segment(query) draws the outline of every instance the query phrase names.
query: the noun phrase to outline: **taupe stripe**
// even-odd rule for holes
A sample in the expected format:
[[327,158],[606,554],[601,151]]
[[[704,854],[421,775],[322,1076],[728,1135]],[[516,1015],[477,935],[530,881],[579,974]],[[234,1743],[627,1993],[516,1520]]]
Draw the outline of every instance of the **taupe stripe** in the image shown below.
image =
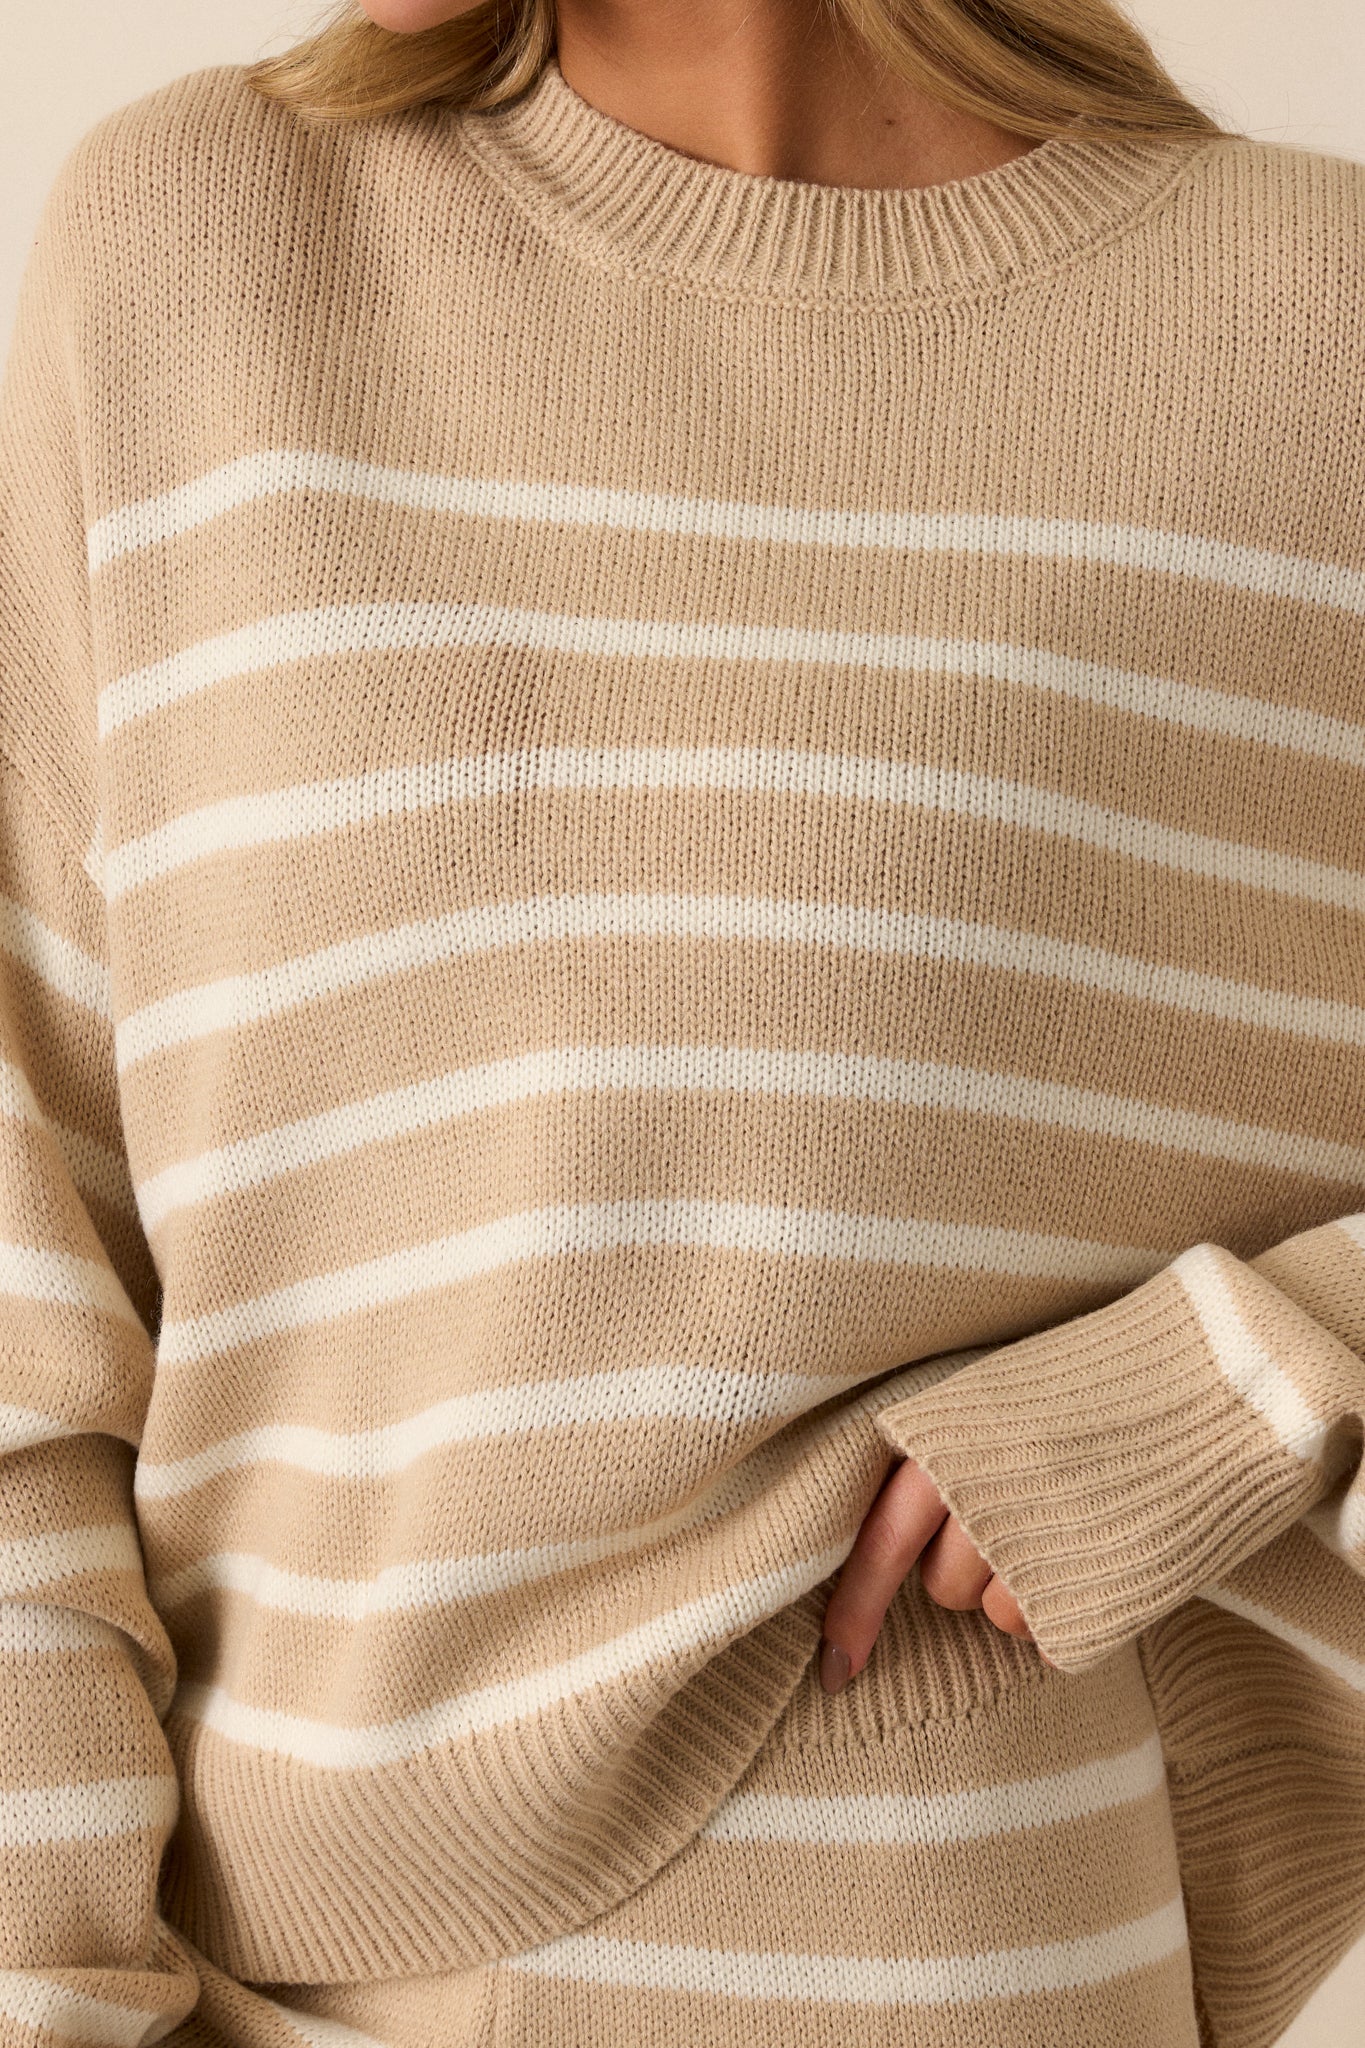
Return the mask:
[[12,1403],[0,1403],[0,1453],[11,1454],[37,1444],[81,1433],[62,1419],[42,1411]]
[[506,1959],[501,1967],[592,1983],[626,1985],[654,1991],[683,1991],[722,1997],[824,2002],[875,2007],[951,2004],[964,2006],[980,2000],[1019,1997],[1109,1980],[1165,1959],[1187,1945],[1183,1902],[1178,1895],[1152,1913],[1103,1932],[1051,1943],[959,1956],[915,1957],[846,1956],[732,1951],[631,1941],[575,1933]]
[[839,1794],[809,1796],[737,1792],[725,1800],[701,1831],[706,1838],[731,1841],[776,1841],[838,1846],[901,1845],[939,1845],[1046,1827],[1104,1812],[1149,1795],[1165,1782],[1159,1734],[1153,1733],[1135,1748],[1054,1774],[1003,1782],[978,1790],[921,1794]]
[[0,1057],[0,1117],[7,1116],[46,1132],[58,1147],[76,1188],[87,1197],[92,1197],[134,1218],[135,1214],[126,1155],[103,1145],[85,1133],[56,1123],[44,1113],[22,1068]]
[[646,1090],[715,1091],[876,1102],[1002,1118],[1327,1179],[1365,1183],[1365,1148],[1013,1073],[995,1073],[944,1063],[865,1055],[729,1045],[560,1045],[447,1073],[352,1101],[171,1163],[137,1185],[142,1224],[150,1231],[176,1211],[270,1182],[364,1148],[494,1108],[561,1093]]
[[759,1253],[786,1260],[807,1259],[926,1265],[1131,1285],[1155,1272],[1167,1256],[1162,1250],[934,1219],[811,1210],[791,1205],[642,1197],[618,1201],[548,1205],[302,1280],[200,1315],[163,1321],[157,1363],[164,1368],[200,1361],[290,1329],[334,1319],[475,1277],[504,1264],[546,1257],[582,1257],[623,1245],[664,1245]]
[[189,864],[249,847],[309,840],[375,819],[534,789],[714,790],[787,794],[841,801],[911,806],[1044,833],[1180,872],[1357,911],[1365,910],[1365,875],[1261,846],[1225,841],[1075,798],[1055,789],[906,762],[760,748],[538,748],[385,768],[331,781],[247,792],[180,814],[152,831],[108,850],[103,869],[105,893],[111,902]]
[[160,2035],[151,2029],[163,2027],[165,2017],[160,2011],[93,1997],[37,1970],[0,1970],[0,2016],[36,2033],[40,2031],[70,2041],[91,2044],[91,2048],[135,2048]]
[[57,994],[105,1020],[111,1018],[110,983],[106,965],[54,929],[28,907],[7,896],[0,896],[0,948],[34,973]]
[[907,912],[739,896],[585,894],[487,904],[358,936],[260,969],[176,991],[127,1014],[115,1027],[120,1071],[169,1047],[261,1020],[374,980],[501,947],[631,935],[840,948],[934,959],[1055,980],[1267,1030],[1365,1047],[1365,1007],[1261,987],[1198,971],[1166,966],[1041,934]]
[[792,507],[566,483],[431,473],[372,463],[305,448],[270,448],[237,457],[160,494],[117,507],[90,525],[86,556],[92,574],[122,554],[154,546],[245,504],[297,491],[341,493],[419,510],[474,518],[538,521],[799,546],[1009,555],[1104,563],[1145,572],[1188,577],[1280,598],[1365,613],[1365,573],[1342,565],[1170,530],[1110,522],[969,513],[916,513]]
[[87,1308],[143,1329],[142,1323],[112,1268],[104,1260],[88,1258],[55,1248],[0,1242],[0,1297],[7,1295],[54,1306]]
[[684,1658],[709,1641],[724,1640],[795,1600],[830,1574],[847,1554],[847,1543],[661,1614],[641,1626],[554,1666],[452,1698],[389,1723],[347,1726],[245,1705],[222,1686],[182,1682],[171,1709],[241,1747],[272,1752],[323,1768],[367,1773],[421,1754],[425,1750],[534,1716],[562,1701],[607,1685],[656,1661]]
[[270,2000],[275,2012],[301,2040],[315,2048],[385,2048],[385,2044],[370,2034],[338,2022],[292,2010],[277,2000]]
[[946,672],[1018,684],[1259,745],[1286,748],[1358,767],[1365,766],[1365,726],[1305,709],[1080,660],[1046,648],[897,634],[582,616],[495,605],[396,601],[324,607],[274,615],[192,645],[104,684],[97,699],[99,739],[106,742],[120,728],[224,682],[287,664],[353,654],[451,647],[506,646],[595,658],[829,665],[925,673]]
[[39,1533],[0,1542],[0,1597],[25,1594],[76,1575],[105,1571],[142,1573],[143,1563],[137,1532],[130,1521]]
[[[457,1396],[391,1424],[346,1434],[299,1424],[272,1424],[213,1442],[192,1456],[169,1461],[142,1456],[137,1473],[137,1497],[150,1500],[187,1492],[222,1474],[268,1460],[357,1484],[402,1471],[446,1445],[550,1429],[578,1430],[595,1425],[675,1417],[739,1431],[756,1420],[799,1414],[857,1383],[861,1377],[715,1371],[695,1366],[654,1366],[614,1372],[589,1372],[558,1381],[544,1379]],[[447,1573],[534,1576],[515,1551],[497,1559],[431,1561],[384,1576],[383,1588],[406,1583],[411,1568],[434,1593]],[[390,1601],[379,1583],[331,1581],[323,1597],[342,1603],[319,1611],[375,1611]],[[672,1517],[645,1530],[628,1533],[625,1545],[682,1524]],[[622,1539],[602,1538],[601,1556],[613,1554]],[[571,1546],[549,1546],[544,1556],[559,1555]],[[740,1484],[758,1483],[758,1468]]]

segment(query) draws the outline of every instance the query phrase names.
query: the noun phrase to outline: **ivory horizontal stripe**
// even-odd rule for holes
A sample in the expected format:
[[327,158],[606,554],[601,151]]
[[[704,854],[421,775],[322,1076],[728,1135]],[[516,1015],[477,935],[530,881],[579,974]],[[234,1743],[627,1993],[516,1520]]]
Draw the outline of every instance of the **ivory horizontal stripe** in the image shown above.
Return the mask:
[[58,1148],[74,1185],[85,1198],[93,1197],[130,1216],[134,1215],[126,1157],[83,1133],[58,1124],[44,1113],[23,1070],[8,1060],[0,1059],[0,1114],[29,1124],[47,1133]]
[[1218,1021],[1352,1045],[1365,1045],[1365,1006],[1270,989],[1193,969],[1167,966],[1046,935],[948,918],[861,906],[733,895],[584,893],[489,903],[359,935],[257,970],[180,989],[127,1014],[116,1026],[117,1065],[124,1072],[142,1059],[222,1030],[238,1029],[379,980],[502,947],[635,938],[831,947],[1034,976],[1194,1013]]
[[11,1597],[0,1599],[0,1655],[22,1657],[83,1653],[92,1650],[113,1650],[123,1657],[127,1651],[127,1637],[121,1630],[82,1609],[53,1603]]
[[1340,1230],[1355,1251],[1365,1254],[1365,1211],[1348,1216],[1334,1219],[1336,1228]]
[[109,1571],[142,1573],[143,1561],[139,1538],[131,1520],[11,1538],[0,1543],[0,1598],[28,1593],[75,1576]]
[[[1365,1487],[1356,1485],[1349,1490],[1334,1521],[1330,1545],[1345,1557],[1365,1549]],[[1350,1283],[1358,1289],[1365,1289],[1365,1211],[1358,1212],[1334,1219],[1334,1229],[1349,1247],[1348,1262],[1355,1266]],[[1320,1536],[1331,1510],[1323,1503],[1315,1522],[1315,1530]]]
[[[288,1612],[339,1623],[360,1624],[376,1614],[410,1612],[485,1597],[524,1583],[632,1552],[733,1514],[767,1490],[789,1453],[771,1440],[756,1447],[685,1505],[646,1524],[581,1541],[509,1549],[492,1554],[425,1558],[386,1568],[371,1579],[344,1579],[281,1569],[258,1553],[212,1553],[175,1572],[149,1575],[149,1587],[157,1610],[165,1614],[212,1589],[227,1589],[251,1600],[259,1609]],[[367,1432],[367,1442],[384,1437],[378,1458],[357,1457],[358,1439],[313,1433],[305,1446],[316,1462],[290,1461],[330,1477],[363,1478],[399,1470],[441,1443],[463,1440],[447,1433],[459,1421],[434,1408],[398,1439],[383,1432]],[[229,1467],[213,1454],[226,1452],[242,1464],[256,1461],[237,1454],[254,1448],[239,1436],[188,1460],[142,1463],[135,1491],[152,1499],[187,1491]],[[847,1431],[858,1418],[904,1396],[904,1387],[881,1381],[810,1428],[802,1443],[807,1460],[830,1438]],[[927,1360],[914,1374],[916,1384],[931,1385],[980,1354],[971,1351]],[[858,1385],[858,1375],[807,1381],[812,1405]],[[774,1382],[750,1382],[757,1395]],[[0,1606],[0,1649],[4,1646],[3,1611]],[[628,1378],[623,1375],[591,1375],[595,1379]]]
[[38,1444],[81,1433],[64,1420],[43,1411],[12,1403],[0,1402],[0,1454],[9,1455]]
[[162,2012],[91,1996],[35,1970],[4,1970],[0,1972],[0,2018],[59,2039],[90,2044],[90,2048],[141,2048],[141,2044],[162,2038],[167,2028]]
[[1148,1796],[1165,1782],[1159,1734],[1154,1733],[1137,1746],[1114,1757],[1099,1759],[1058,1773],[1005,1782],[974,1790],[931,1794],[861,1794],[826,1797],[736,1792],[725,1799],[700,1832],[716,1840],[781,1842],[840,1847],[888,1845],[935,1846],[1057,1825],[1095,1815]]
[[252,1706],[235,1699],[225,1688],[186,1680],[177,1687],[170,1713],[194,1721],[229,1742],[328,1770],[371,1771],[403,1762],[432,1748],[536,1716],[661,1660],[681,1670],[706,1646],[731,1639],[797,1599],[836,1569],[847,1554],[848,1544],[832,1546],[777,1571],[743,1581],[656,1616],[637,1627],[562,1662],[435,1703],[430,1707],[391,1722],[344,1726]]
[[237,457],[165,492],[115,508],[89,526],[86,557],[92,574],[124,554],[159,545],[244,505],[297,491],[354,496],[424,512],[487,519],[545,522],[786,545],[1015,556],[1082,562],[1195,579],[1268,596],[1365,613],[1365,573],[1347,566],[1170,530],[1120,523],[963,512],[903,512],[791,507],[568,483],[443,474],[375,464],[307,448],[274,448]]
[[326,1163],[369,1145],[387,1143],[445,1122],[563,1093],[603,1094],[630,1090],[724,1092],[848,1101],[1003,1118],[1292,1173],[1365,1185],[1365,1148],[1016,1074],[862,1054],[708,1044],[561,1045],[450,1071],[263,1130],[169,1165],[137,1184],[137,1199],[144,1229],[152,1231],[174,1212]]
[[103,1261],[49,1248],[0,1241],[0,1294],[32,1302],[90,1309],[134,1325],[145,1334],[145,1329],[111,1266]]
[[1184,1906],[1179,1894],[1151,1913],[1098,1933],[1047,1943],[954,1956],[899,1957],[826,1955],[771,1951],[735,1951],[636,1941],[574,1933],[504,1959],[500,1967],[588,1983],[736,1998],[883,2007],[969,2004],[981,2000],[1033,1996],[1103,1982],[1162,1961],[1186,1947]]
[[1327,1549],[1360,1568],[1365,1562],[1365,1485],[1351,1480],[1337,1497],[1326,1499],[1300,1518],[1305,1526]]
[[612,1536],[468,1556],[429,1558],[386,1568],[372,1580],[344,1580],[280,1569],[257,1553],[212,1553],[183,1570],[149,1579],[149,1592],[159,1612],[166,1614],[211,1591],[229,1591],[250,1601],[257,1610],[293,1614],[335,1623],[360,1624],[376,1616],[411,1613],[473,1601],[611,1557],[624,1555],[722,1512],[709,1498],[703,1507]]
[[1360,912],[1365,909],[1365,875],[1293,855],[1186,831],[1030,784],[895,760],[757,748],[536,748],[377,769],[351,777],[244,793],[195,809],[108,851],[103,883],[110,902],[199,860],[262,845],[289,843],[350,829],[370,820],[532,790],[712,790],[907,806],[1046,834],[1175,871]]
[[97,699],[98,737],[104,742],[123,726],[211,688],[293,662],[359,654],[490,646],[540,650],[596,659],[682,660],[824,665],[912,673],[949,673],[1044,691],[1128,714],[1219,734],[1244,742],[1289,749],[1357,767],[1365,766],[1365,726],[1296,707],[1091,662],[1048,649],[980,640],[761,625],[583,616],[526,608],[431,600],[372,602],[276,613],[191,645],[104,685]]
[[83,870],[98,889],[103,890],[104,882],[103,837],[103,817],[97,814],[92,833],[81,861]]
[[1170,1269],[1184,1291],[1219,1370],[1231,1388],[1267,1422],[1282,1446],[1302,1461],[1322,1462],[1334,1434],[1331,1422],[1318,1416],[1291,1376],[1251,1333],[1240,1313],[1222,1266],[1228,1255],[1211,1245],[1199,1244],[1184,1251]]
[[9,897],[0,895],[0,948],[33,973],[57,994],[107,1021],[111,1016],[110,979],[106,965],[46,924],[31,909]]
[[[268,1458],[335,1481],[363,1483],[405,1471],[424,1456],[449,1444],[482,1440],[477,1395],[456,1397],[397,1423],[359,1432],[335,1433],[300,1425],[265,1426],[222,1439],[183,1459],[163,1461],[141,1459],[134,1478],[135,1498],[149,1501],[189,1492],[227,1471],[243,1470]],[[383,1572],[376,1581],[324,1579],[280,1571],[257,1556],[206,1558],[156,1580],[158,1598],[169,1607],[213,1584],[230,1584],[266,1605],[342,1619],[361,1619],[392,1596],[413,1594],[413,1605],[428,1588],[477,1586],[480,1591],[497,1591],[504,1575],[540,1576],[539,1564],[588,1546],[575,1544],[506,1551],[489,1557],[427,1560]],[[755,1447],[686,1508],[625,1533],[626,1545],[659,1539],[688,1526],[694,1512],[698,1521],[723,1514],[766,1488],[777,1447],[770,1442]],[[812,1425],[804,1441],[807,1458],[829,1437],[903,1395],[898,1374],[894,1384],[880,1380],[821,1423]],[[938,1356],[914,1366],[914,1387],[933,1385],[980,1354],[970,1350]],[[832,1375],[826,1384],[831,1394],[847,1390],[857,1382]],[[616,1538],[603,1536],[601,1555],[609,1555]],[[552,1395],[554,1382],[539,1383]]]
[[[727,1372],[698,1367],[661,1365],[505,1386],[450,1398],[395,1423],[344,1434],[300,1424],[272,1423],[217,1442],[190,1457],[169,1461],[141,1458],[134,1486],[139,1499],[168,1498],[202,1485],[220,1474],[269,1459],[340,1481],[363,1481],[394,1475],[443,1446],[532,1431],[665,1418],[707,1422],[731,1431],[805,1411],[857,1384],[857,1377]],[[408,1601],[394,1596],[424,1580],[435,1591],[444,1581],[488,1577],[490,1589],[507,1573],[536,1576],[520,1562],[537,1554],[510,1550],[496,1558],[436,1560],[386,1571],[379,1582],[309,1581],[308,1611],[358,1615]],[[643,1541],[686,1522],[671,1515],[628,1536]],[[546,1545],[544,1555],[592,1554],[590,1545]],[[261,1583],[285,1590],[295,1575],[279,1573]],[[611,1555],[619,1539],[603,1538],[600,1556]],[[741,1472],[726,1483],[743,1489],[746,1482]]]
[[89,1841],[174,1825],[179,1808],[179,1784],[173,1772],[80,1781],[0,1791],[0,1849],[29,1849],[71,1841]]
[[[213,1589],[231,1590],[264,1611],[286,1612],[356,1626],[380,1614],[413,1613],[493,1596],[523,1584],[634,1552],[734,1514],[771,1486],[776,1462],[769,1444],[752,1452],[684,1506],[645,1524],[583,1540],[509,1549],[490,1554],[424,1558],[386,1568],[371,1579],[342,1579],[281,1569],[257,1553],[213,1553],[177,1572],[154,1575],[148,1584],[157,1609],[164,1614]],[[164,1498],[178,1478],[188,1482],[178,1492],[202,1482],[200,1458],[152,1466],[149,1492]],[[875,1410],[881,1403],[878,1390],[839,1412],[811,1431],[804,1444],[807,1457],[832,1434],[847,1430],[859,1409]],[[856,1377],[823,1382],[830,1396],[856,1384]],[[431,1449],[451,1439],[440,1435],[439,1426]],[[211,1463],[209,1476],[225,1467]]]
[[1220,1585],[1210,1585],[1199,1589],[1197,1597],[1246,1620],[1299,1651],[1317,1665],[1359,1692],[1365,1692],[1365,1663],[1344,1653],[1268,1609],[1239,1595]]
[[1135,1284],[1167,1261],[1168,1252],[996,1226],[723,1200],[641,1197],[627,1200],[545,1205],[301,1280],[196,1316],[162,1321],[157,1364],[167,1367],[199,1361],[291,1329],[327,1322],[481,1276],[503,1266],[539,1258],[587,1256],[625,1248],[671,1246],[781,1258],[931,1266],[1101,1284]]

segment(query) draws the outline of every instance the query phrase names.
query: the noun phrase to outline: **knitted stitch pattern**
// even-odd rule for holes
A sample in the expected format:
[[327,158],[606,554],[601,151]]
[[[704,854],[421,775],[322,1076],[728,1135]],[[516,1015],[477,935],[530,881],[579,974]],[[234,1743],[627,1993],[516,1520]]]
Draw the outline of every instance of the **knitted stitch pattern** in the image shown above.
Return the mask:
[[[225,69],[196,74],[101,123],[58,179],[29,270],[0,413],[0,2043],[155,2039],[194,2008],[200,1956],[240,1979],[335,1982],[455,1971],[545,1942],[626,1899],[690,1841],[761,1750],[809,1665],[824,1597],[895,1451],[925,1464],[1065,1677],[1118,1658],[1158,1715],[1199,1994],[1219,2048],[1268,2044],[1365,1921],[1365,309],[1365,168],[1244,138],[1047,143],[972,180],[876,192],[755,178],[676,153],[584,103],[553,65],[510,107],[310,129]],[[979,1616],[879,1656],[855,1682],[873,1719],[909,1686],[925,1716],[991,1716],[1038,1664]],[[1060,1768],[1043,1737],[1000,1761],[1002,1782]]]

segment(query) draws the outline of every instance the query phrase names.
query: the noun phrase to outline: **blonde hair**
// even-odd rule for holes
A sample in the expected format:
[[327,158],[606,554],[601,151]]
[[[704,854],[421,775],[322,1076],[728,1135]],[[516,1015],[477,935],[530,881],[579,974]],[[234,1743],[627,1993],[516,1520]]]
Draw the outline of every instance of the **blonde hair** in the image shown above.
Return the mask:
[[[1185,136],[1229,132],[1184,94],[1165,70],[1142,32],[1112,0],[823,0],[887,65],[930,97],[1022,136],[1044,139],[1061,131],[1092,138]],[[487,109],[514,98],[533,83],[555,47],[555,0],[482,0],[470,12],[425,31],[401,35],[378,27],[354,5],[346,4],[315,33],[285,52],[252,65],[247,74],[256,90],[316,119],[369,118],[435,102]]]

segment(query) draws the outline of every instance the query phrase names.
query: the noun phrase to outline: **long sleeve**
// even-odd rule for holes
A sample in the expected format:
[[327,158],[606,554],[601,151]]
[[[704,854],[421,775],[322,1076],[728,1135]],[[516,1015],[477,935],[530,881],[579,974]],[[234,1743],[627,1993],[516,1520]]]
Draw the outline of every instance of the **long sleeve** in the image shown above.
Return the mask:
[[988,1352],[945,1380],[882,1411],[877,1424],[891,1447],[925,1466],[981,1552],[1016,1596],[1042,1650],[1065,1671],[1083,1671],[1194,1596],[1219,1605],[1279,1638],[1357,1695],[1365,1693],[1365,1470],[1360,1453],[1365,1407],[1365,1215],[1352,1215],[1304,1231],[1246,1260],[1210,1243],[1192,1246],[1138,1287],[1097,1310]]
[[61,281],[68,257],[50,211],[28,278],[0,405],[0,2045],[68,2039],[120,2047],[162,2039],[194,2006],[199,1990],[191,1957],[157,1913],[158,1864],[178,1812],[178,1781],[161,1721],[175,1685],[175,1654],[147,1593],[132,1491],[135,1454],[152,1384],[158,1289],[121,1141],[104,899],[84,855],[95,774],[80,744],[88,681],[76,439],[62,387]]

